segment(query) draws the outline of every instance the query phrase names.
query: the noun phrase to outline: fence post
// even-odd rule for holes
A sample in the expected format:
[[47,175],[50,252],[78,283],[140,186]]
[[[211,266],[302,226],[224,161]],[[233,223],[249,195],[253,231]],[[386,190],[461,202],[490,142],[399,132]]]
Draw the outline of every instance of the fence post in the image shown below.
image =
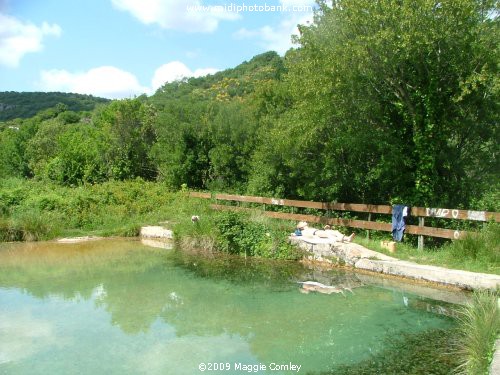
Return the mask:
[[[423,250],[424,248],[424,236],[422,235],[418,235],[418,248],[419,250]],[[424,227],[425,219],[424,217],[419,217],[419,227]]]
[[[366,237],[369,241],[370,237],[370,232],[369,228],[366,232]],[[371,221],[371,212],[369,212],[368,215],[368,221]]]

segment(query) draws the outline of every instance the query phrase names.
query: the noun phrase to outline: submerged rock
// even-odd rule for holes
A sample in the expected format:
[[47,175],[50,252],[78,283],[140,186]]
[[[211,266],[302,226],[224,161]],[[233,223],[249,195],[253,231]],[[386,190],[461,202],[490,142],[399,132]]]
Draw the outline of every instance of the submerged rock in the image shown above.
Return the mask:
[[151,247],[166,249],[171,250],[169,249],[173,249],[173,242],[168,239],[156,239],[142,238],[141,241],[142,244]]
[[82,236],[80,237],[75,237],[58,239],[57,242],[64,243],[78,243],[88,241],[99,240],[103,238],[104,237],[92,236]]

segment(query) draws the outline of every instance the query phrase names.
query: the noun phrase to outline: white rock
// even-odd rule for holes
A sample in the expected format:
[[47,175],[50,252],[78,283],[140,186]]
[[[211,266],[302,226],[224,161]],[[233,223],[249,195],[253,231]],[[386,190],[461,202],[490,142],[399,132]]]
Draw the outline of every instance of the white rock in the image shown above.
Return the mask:
[[146,238],[169,238],[169,239],[173,238],[173,234],[172,231],[160,226],[144,226],[146,227],[142,227],[140,232],[140,236]]

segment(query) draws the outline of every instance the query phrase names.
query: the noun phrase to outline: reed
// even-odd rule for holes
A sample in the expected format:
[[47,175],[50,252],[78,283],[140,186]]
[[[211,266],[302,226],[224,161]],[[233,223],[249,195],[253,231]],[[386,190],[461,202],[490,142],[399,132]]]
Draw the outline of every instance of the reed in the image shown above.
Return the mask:
[[453,351],[459,359],[460,364],[455,371],[456,374],[479,375],[487,374],[494,351],[494,344],[500,333],[500,317],[498,305],[498,293],[490,291],[476,291],[473,295],[472,300],[465,306],[459,310],[458,327]]

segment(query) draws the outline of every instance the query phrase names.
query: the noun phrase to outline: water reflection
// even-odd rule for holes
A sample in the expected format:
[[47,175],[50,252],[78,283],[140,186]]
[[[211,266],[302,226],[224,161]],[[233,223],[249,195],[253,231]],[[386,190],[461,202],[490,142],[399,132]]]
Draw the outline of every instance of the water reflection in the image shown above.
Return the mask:
[[[286,363],[292,359],[302,365],[303,370],[324,370],[335,364],[358,361],[381,349],[383,338],[401,331],[416,332],[428,328],[452,326],[451,319],[435,314],[437,305],[449,308],[448,304],[420,297],[394,284],[370,280],[369,276],[338,271],[324,272],[291,262],[272,262],[215,255],[210,257],[144,246],[135,240],[105,240],[88,243],[68,244],[48,243],[26,244],[2,244],[0,251],[0,373],[28,373],[34,368],[41,373],[66,373],[75,368],[84,369],[86,373],[156,373],[189,374],[196,373],[199,362]],[[326,295],[318,293],[301,294],[298,282],[308,280],[351,289],[352,293]]]

